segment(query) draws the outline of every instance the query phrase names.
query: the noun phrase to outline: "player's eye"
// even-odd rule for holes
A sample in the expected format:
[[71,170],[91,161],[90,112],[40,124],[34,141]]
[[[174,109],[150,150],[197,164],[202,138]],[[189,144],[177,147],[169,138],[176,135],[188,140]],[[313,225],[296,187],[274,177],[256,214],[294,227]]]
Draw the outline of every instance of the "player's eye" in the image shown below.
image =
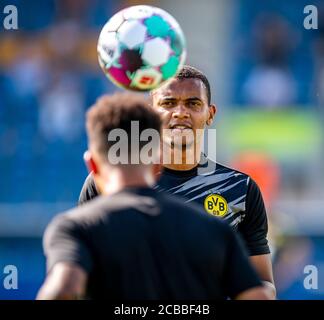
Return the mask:
[[174,106],[174,102],[172,101],[162,101],[161,106],[164,107],[170,107]]
[[198,108],[202,105],[201,104],[199,101],[189,101],[188,105],[191,107]]

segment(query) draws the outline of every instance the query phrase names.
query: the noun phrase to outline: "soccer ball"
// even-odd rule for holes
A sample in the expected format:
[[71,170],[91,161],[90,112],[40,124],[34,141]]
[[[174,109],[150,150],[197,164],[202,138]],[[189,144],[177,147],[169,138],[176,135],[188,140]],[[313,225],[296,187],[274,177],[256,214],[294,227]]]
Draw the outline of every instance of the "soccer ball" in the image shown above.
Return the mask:
[[176,74],[179,69],[183,66],[186,56],[186,48],[184,35],[177,21],[169,14],[165,11],[156,7],[144,5],[139,5],[126,8],[115,14],[104,26],[100,34],[97,47],[99,63],[106,76],[115,84],[120,87],[127,89],[141,91],[151,90],[157,87],[163,82]]

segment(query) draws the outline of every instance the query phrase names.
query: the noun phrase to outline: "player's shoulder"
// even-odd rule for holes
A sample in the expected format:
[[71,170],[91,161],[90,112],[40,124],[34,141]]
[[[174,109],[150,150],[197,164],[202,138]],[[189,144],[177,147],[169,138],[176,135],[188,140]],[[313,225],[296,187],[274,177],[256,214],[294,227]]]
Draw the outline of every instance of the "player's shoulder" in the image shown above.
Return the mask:
[[84,182],[83,189],[88,190],[93,190],[93,191],[97,192],[97,189],[93,175],[92,171],[91,173],[89,173]]
[[83,204],[93,199],[99,195],[99,193],[96,186],[93,175],[94,174],[90,173],[85,180],[81,191],[80,194],[78,203],[81,204]]
[[101,220],[106,211],[105,200],[103,196],[100,196],[90,201],[84,204],[85,205],[75,207],[63,212],[58,213],[52,220],[51,223],[53,225],[64,225],[62,224],[79,226],[86,225],[90,225],[95,223]]
[[129,213],[134,211],[149,212],[150,209],[154,211],[157,204],[154,198],[155,191],[144,188],[140,188],[136,191],[122,190],[121,191],[111,195],[99,195],[90,201],[88,201],[81,206],[75,207],[58,215],[57,220],[68,220],[80,224],[84,224],[88,226],[95,225],[102,222],[108,222],[109,219],[113,214],[118,212],[119,217],[123,213]]
[[216,163],[218,172],[219,173],[215,172],[215,175],[222,175],[222,173],[225,173],[235,182],[239,181],[244,183],[246,192],[246,194],[250,194],[251,196],[252,197],[256,195],[261,193],[261,191],[257,183],[250,175],[236,169],[217,162],[218,163]]
[[250,177],[249,175],[230,166],[223,164],[219,162],[216,162],[215,165],[216,169],[215,170],[216,175],[218,173],[229,173],[236,177],[241,177],[246,179],[250,179]]
[[249,175],[230,166],[217,162],[216,163],[216,170],[219,171],[226,172],[230,172],[236,175],[244,176],[245,177],[249,177]]
[[83,185],[83,189],[93,188],[95,187],[95,183],[94,179],[93,174],[94,173],[90,172],[85,179]]
[[250,176],[247,174],[237,169],[224,164],[219,162],[216,162],[206,157],[204,161],[204,164],[200,166],[200,174],[210,176],[210,175],[219,176],[225,176],[229,178],[235,178],[242,179],[246,180],[247,184],[252,180]]

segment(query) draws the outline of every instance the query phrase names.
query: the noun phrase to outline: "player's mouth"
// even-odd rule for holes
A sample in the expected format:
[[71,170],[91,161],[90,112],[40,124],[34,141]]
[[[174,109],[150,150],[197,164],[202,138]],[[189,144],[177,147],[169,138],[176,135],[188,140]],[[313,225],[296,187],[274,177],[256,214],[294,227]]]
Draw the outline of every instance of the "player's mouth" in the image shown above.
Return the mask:
[[172,131],[174,133],[178,133],[176,132],[182,133],[186,131],[187,130],[192,130],[192,129],[191,125],[187,124],[174,124],[169,127]]

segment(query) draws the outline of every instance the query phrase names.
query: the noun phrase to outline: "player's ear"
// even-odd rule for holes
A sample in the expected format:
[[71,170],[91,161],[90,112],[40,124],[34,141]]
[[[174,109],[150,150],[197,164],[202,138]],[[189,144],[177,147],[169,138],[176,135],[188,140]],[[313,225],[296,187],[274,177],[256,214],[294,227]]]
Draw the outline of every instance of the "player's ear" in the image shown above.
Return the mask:
[[211,125],[215,116],[217,112],[217,108],[215,104],[211,104],[208,109],[208,118],[206,122],[207,125]]
[[97,165],[94,160],[90,151],[88,149],[84,154],[83,158],[84,158],[85,163],[90,174],[92,171],[95,175],[96,174],[98,173],[98,169]]

